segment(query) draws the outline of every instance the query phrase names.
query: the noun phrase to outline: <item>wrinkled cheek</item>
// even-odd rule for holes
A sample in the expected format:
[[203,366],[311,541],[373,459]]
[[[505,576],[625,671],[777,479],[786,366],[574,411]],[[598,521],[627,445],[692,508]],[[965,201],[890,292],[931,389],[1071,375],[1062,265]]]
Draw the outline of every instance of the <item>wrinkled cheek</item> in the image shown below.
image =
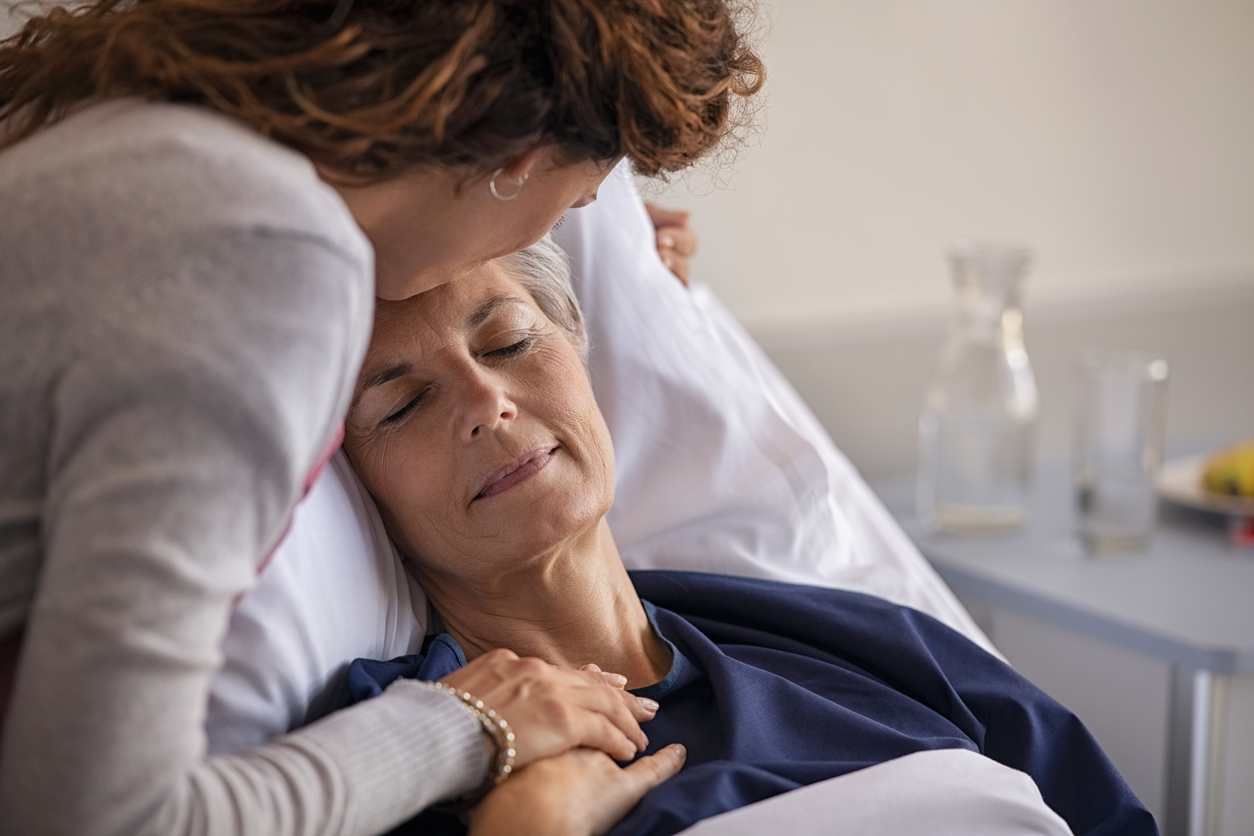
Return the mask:
[[380,505],[393,505],[395,499],[403,495],[402,484],[396,472],[396,458],[386,443],[377,443],[360,450],[356,454],[350,453],[350,460],[365,484]]
[[415,483],[415,473],[407,464],[402,451],[393,444],[380,442],[359,447],[349,451],[350,462],[375,500],[383,517],[389,536],[406,551],[415,545],[422,527],[419,523],[424,513],[420,492],[421,485]]
[[614,495],[614,461],[613,452],[607,438],[604,444],[597,443],[585,452],[585,470],[583,482],[574,499],[594,504],[597,511],[602,514],[606,513],[612,503]]
[[468,531],[464,512],[452,498],[451,492],[439,485],[423,484],[424,492],[403,506],[403,519],[404,536],[411,558],[443,570],[453,569],[466,558],[468,547],[476,538]]
[[595,460],[598,465],[598,475],[602,490],[606,495],[607,508],[609,503],[613,501],[616,467],[612,440],[607,426],[598,410],[595,414],[595,420],[589,430],[589,437],[595,439]]

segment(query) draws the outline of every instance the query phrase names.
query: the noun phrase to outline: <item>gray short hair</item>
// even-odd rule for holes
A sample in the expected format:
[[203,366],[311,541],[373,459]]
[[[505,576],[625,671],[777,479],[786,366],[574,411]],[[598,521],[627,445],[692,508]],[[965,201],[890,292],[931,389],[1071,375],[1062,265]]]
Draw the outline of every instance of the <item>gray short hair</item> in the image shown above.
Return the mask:
[[586,367],[589,342],[582,314],[573,288],[569,263],[565,252],[547,234],[540,241],[521,251],[502,257],[501,261],[509,271],[530,294],[546,317],[565,331]]

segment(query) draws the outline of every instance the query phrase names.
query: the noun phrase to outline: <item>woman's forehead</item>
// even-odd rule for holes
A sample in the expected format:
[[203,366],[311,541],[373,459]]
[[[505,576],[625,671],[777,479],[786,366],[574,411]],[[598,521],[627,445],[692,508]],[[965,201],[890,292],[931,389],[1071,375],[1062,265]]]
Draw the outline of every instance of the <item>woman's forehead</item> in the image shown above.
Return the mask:
[[499,261],[493,259],[464,276],[402,301],[377,301],[375,321],[375,339],[412,336],[416,329],[447,331],[451,330],[462,331],[472,330],[483,322],[505,302],[529,304],[529,295]]

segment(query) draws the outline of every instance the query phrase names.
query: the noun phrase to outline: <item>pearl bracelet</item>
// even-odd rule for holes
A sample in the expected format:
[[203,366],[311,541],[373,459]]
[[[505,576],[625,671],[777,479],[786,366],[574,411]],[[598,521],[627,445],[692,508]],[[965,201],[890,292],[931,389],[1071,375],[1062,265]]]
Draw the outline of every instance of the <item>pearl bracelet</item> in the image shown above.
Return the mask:
[[462,707],[477,719],[496,745],[497,751],[495,762],[487,788],[501,784],[512,774],[516,756],[515,735],[508,722],[494,710],[468,692],[459,690],[442,682],[429,682],[428,685],[458,698]]

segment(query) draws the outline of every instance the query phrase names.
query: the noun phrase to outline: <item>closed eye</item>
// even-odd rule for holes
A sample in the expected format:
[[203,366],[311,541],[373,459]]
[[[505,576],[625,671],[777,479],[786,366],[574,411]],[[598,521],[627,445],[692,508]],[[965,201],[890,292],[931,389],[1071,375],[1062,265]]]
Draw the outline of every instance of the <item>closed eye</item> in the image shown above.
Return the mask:
[[425,388],[404,405],[383,419],[382,423],[386,424],[395,423],[401,420],[416,409],[425,398],[429,390]]
[[529,336],[521,339],[507,346],[497,349],[491,351],[485,352],[484,356],[494,358],[508,358],[522,353],[533,345],[535,337]]

